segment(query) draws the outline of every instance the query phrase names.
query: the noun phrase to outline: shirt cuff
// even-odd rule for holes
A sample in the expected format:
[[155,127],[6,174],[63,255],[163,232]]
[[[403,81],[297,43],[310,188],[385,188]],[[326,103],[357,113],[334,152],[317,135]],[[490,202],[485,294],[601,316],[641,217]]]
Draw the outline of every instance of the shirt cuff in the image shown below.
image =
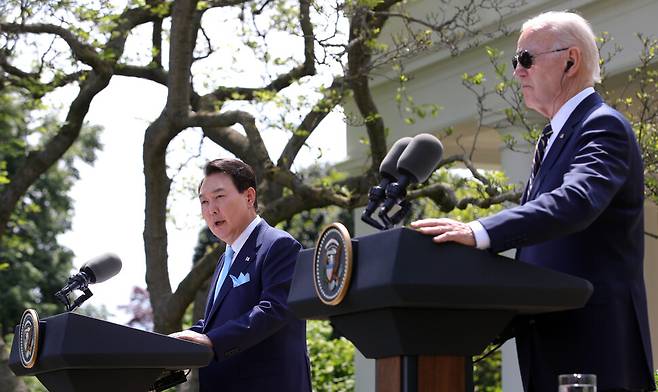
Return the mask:
[[490,246],[490,238],[486,230],[480,222],[476,220],[468,223],[469,226],[473,232],[475,238],[476,244],[477,249],[488,249]]

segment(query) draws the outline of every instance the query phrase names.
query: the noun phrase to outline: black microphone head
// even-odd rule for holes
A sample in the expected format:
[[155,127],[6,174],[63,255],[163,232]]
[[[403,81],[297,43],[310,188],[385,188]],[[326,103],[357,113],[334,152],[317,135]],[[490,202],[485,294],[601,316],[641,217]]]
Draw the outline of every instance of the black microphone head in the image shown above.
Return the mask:
[[99,283],[105,281],[119,273],[122,267],[122,262],[116,255],[108,253],[90,260],[84,264],[80,269],[80,271],[88,275],[91,283]]
[[394,180],[398,179],[400,174],[397,167],[399,158],[403,152],[407,147],[408,144],[412,141],[412,137],[403,137],[395,142],[385,157],[382,161],[380,165],[380,173],[383,177]]
[[441,159],[443,151],[443,147],[440,141],[434,135],[423,133],[415,136],[401,155],[398,161],[397,168],[400,173],[410,175],[412,178],[413,182],[421,183],[427,180],[434,170]]

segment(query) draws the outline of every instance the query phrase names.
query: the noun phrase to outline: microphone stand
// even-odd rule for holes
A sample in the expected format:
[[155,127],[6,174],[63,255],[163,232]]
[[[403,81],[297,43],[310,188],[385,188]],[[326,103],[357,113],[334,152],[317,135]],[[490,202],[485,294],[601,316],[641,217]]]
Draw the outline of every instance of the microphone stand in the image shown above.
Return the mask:
[[370,189],[368,197],[369,201],[367,206],[362,213],[361,218],[362,221],[379,230],[383,230],[386,228],[382,224],[373,218],[371,216],[378,207],[381,201],[385,199],[385,187],[388,185],[389,181],[388,179],[384,179],[380,185],[375,186]]
[[375,228],[379,230],[383,230],[387,228],[379,222],[373,218],[364,211],[364,212],[361,216],[361,220],[366,223]]
[[[388,185],[386,189],[386,198],[380,210],[378,215],[381,221],[383,222],[386,229],[391,228],[400,222],[409,212],[411,208],[411,203],[406,200],[406,188],[413,182],[417,182],[408,175],[403,174],[398,181]],[[387,215],[396,204],[401,208],[391,218]]]
[[[65,287],[55,293],[55,297],[63,304],[65,305],[66,311],[72,311],[78,307],[93,295],[93,294],[88,287],[89,283],[89,279],[85,273],[86,272],[81,272],[70,277],[69,278]],[[72,303],[67,295],[76,289],[83,291],[83,295],[77,297]]]
[[163,373],[153,384],[148,391],[160,392],[187,381],[187,374],[181,370],[168,370]]
[[397,205],[401,208],[390,217],[389,217],[385,211],[380,211],[379,215],[380,219],[384,222],[385,229],[389,229],[400,223],[405,216],[410,212],[412,204],[408,200],[403,200]]

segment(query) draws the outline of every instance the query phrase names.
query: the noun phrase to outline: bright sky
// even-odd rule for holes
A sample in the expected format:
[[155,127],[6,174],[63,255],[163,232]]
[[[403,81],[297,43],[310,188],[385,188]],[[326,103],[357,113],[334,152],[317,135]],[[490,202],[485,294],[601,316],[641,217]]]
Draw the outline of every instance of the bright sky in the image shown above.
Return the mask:
[[[60,237],[60,242],[75,252],[75,265],[77,270],[85,261],[106,252],[116,253],[123,261],[122,271],[115,277],[103,283],[91,286],[94,296],[86,303],[99,307],[104,304],[113,315],[110,320],[123,323],[129,319],[127,314],[117,309],[118,305],[128,304],[132,286],[145,287],[145,259],[143,243],[144,211],[145,195],[142,156],[142,144],[146,127],[162,110],[166,96],[164,88],[153,83],[129,78],[115,77],[106,89],[94,99],[86,120],[104,127],[101,138],[104,147],[93,166],[78,164],[81,178],[72,189],[71,196],[76,204],[72,230]],[[168,224],[169,273],[173,290],[190,269],[193,252],[199,230],[203,225],[196,196],[191,192],[177,194],[171,206],[174,222]],[[331,114],[307,142],[312,146],[322,146],[323,154],[322,161],[336,162],[345,158],[345,125],[337,114]],[[229,154],[207,141],[200,159],[187,165],[188,169],[181,172],[182,176],[195,183],[200,179],[201,173],[197,166],[208,160]],[[187,130],[169,146],[173,154],[186,150],[195,151],[200,137],[199,130]],[[271,156],[277,158],[287,139],[270,130],[263,135]],[[297,163],[303,165],[314,163],[318,149],[304,148]],[[185,156],[185,152],[178,154],[180,159]]]

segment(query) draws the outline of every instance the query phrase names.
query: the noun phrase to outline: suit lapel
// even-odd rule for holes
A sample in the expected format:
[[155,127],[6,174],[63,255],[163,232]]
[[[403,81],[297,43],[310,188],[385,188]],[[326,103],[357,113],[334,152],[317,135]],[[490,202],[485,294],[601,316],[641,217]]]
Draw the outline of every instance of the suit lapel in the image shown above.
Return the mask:
[[[231,275],[237,277],[247,269],[251,262],[255,262],[257,252],[262,242],[262,234],[269,226],[263,219],[254,229],[240,251],[235,257],[228,274],[222,285],[220,291],[212,305],[210,312],[207,318],[208,319],[214,315],[220,307],[227,295],[233,288],[233,282]],[[216,283],[219,272],[216,272],[214,282]]]
[[534,199],[541,188],[542,182],[549,174],[551,169],[555,164],[567,143],[580,127],[583,120],[586,116],[603,102],[600,96],[595,92],[584,99],[576,108],[565,123],[557,137],[553,142],[546,156],[541,164],[537,175],[534,179],[529,200]]
[[525,185],[520,202],[520,206],[521,205],[525,204],[528,200],[527,195],[528,197],[528,192],[529,180],[527,180]]
[[215,289],[224,260],[224,254],[222,254],[217,264],[210,283],[208,297],[206,307],[204,313],[204,320],[208,320],[213,304],[214,306],[214,301],[213,301]]
[[556,139],[554,140],[552,145],[541,165],[537,174],[533,181],[533,186],[531,190],[530,199],[534,199],[539,189],[541,189],[541,185],[543,181],[550,172],[550,170],[555,163],[568,141],[574,133],[573,128],[565,124]]

